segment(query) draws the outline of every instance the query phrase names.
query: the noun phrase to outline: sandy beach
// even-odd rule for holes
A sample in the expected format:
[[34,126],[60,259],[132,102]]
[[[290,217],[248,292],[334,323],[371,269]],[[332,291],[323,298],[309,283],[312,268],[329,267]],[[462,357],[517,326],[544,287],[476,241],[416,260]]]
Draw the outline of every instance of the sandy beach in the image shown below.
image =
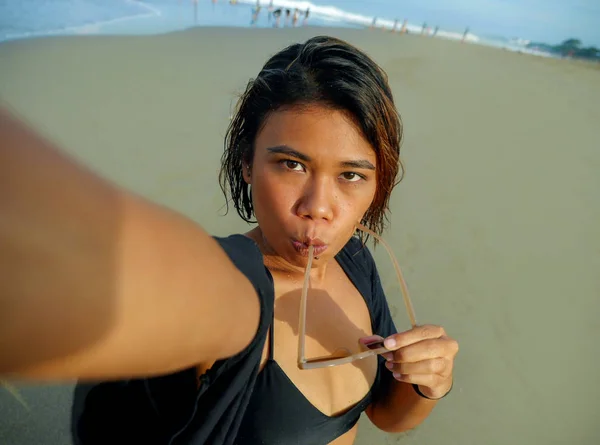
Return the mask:
[[[233,211],[224,217],[224,199],[216,181],[225,130],[238,95],[270,55],[286,45],[322,33],[341,37],[367,51],[387,72],[406,131],[402,152],[407,174],[392,196],[391,225],[385,236],[393,246],[406,275],[419,323],[442,324],[460,343],[453,394],[439,404],[430,418],[412,433],[393,436],[378,431],[363,417],[356,444],[457,445],[591,445],[600,443],[600,432],[595,425],[600,412],[600,360],[597,356],[600,321],[600,66],[524,55],[481,46],[378,31],[315,28],[287,29],[201,28],[159,36],[99,37],[56,37],[0,44],[0,98],[77,158],[115,182],[188,215],[216,236],[249,230]],[[22,393],[33,409],[28,413],[5,391],[0,389],[0,445],[69,445],[70,386],[26,387]],[[374,253],[399,330],[409,327],[393,269],[382,247]]]

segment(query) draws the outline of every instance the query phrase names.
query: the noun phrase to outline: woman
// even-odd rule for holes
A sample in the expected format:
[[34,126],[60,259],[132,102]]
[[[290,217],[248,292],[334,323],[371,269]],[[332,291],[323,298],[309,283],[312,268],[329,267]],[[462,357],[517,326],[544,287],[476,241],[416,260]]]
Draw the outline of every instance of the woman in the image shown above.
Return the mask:
[[[398,432],[416,427],[451,389],[453,361],[459,347],[439,326],[418,326],[397,334],[371,254],[355,234],[359,222],[376,233],[383,231],[390,194],[400,171],[399,151],[402,129],[384,73],[368,56],[345,42],[329,37],[316,37],[275,54],[247,87],[227,134],[220,183],[241,217],[249,222],[255,217],[258,225],[246,234],[214,239],[187,219],[113,186],[81,168],[5,114],[2,118],[0,168],[5,179],[0,190],[1,214],[6,215],[0,227],[2,313],[12,315],[0,324],[0,340],[3,350],[0,373],[39,379],[75,378],[104,383],[78,385],[73,411],[73,432],[76,443],[213,444],[352,444],[362,411],[383,431]],[[297,360],[300,295],[309,252],[315,255],[309,274],[306,356],[329,356],[341,348],[353,354],[384,338],[388,353],[344,365],[309,370],[299,369]]]

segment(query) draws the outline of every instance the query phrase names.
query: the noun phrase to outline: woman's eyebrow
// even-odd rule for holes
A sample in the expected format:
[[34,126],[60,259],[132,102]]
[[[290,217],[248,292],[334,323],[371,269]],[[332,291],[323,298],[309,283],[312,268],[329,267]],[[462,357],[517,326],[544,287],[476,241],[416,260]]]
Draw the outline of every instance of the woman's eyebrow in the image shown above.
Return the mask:
[[268,152],[276,154],[285,154],[299,159],[305,162],[310,162],[312,158],[286,145],[280,145],[276,146],[267,148]]
[[[291,156],[301,160],[305,162],[311,162],[312,160],[309,156],[296,150],[289,146],[285,145],[276,146],[267,148],[267,152],[275,154],[283,154]],[[340,162],[340,166],[346,168],[353,168],[362,169],[375,170],[375,166],[367,160],[349,160]]]
[[347,168],[366,169],[371,170],[375,170],[375,166],[370,162],[367,160],[350,160],[348,161],[344,161],[340,163],[341,166]]

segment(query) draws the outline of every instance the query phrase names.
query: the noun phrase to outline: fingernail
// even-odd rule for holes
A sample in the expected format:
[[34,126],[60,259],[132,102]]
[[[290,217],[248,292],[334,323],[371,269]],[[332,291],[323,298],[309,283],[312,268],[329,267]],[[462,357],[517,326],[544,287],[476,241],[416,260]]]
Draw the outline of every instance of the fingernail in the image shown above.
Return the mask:
[[384,345],[387,349],[391,349],[395,347],[396,346],[396,342],[394,338],[388,338],[384,340]]
[[394,371],[393,376],[394,378],[398,380],[400,380],[402,376],[401,373],[395,372]]
[[392,369],[393,369],[394,364],[391,362],[386,362],[385,365],[387,368],[391,370]]
[[393,359],[393,353],[386,353],[382,355],[384,356],[383,357],[388,361],[394,360]]

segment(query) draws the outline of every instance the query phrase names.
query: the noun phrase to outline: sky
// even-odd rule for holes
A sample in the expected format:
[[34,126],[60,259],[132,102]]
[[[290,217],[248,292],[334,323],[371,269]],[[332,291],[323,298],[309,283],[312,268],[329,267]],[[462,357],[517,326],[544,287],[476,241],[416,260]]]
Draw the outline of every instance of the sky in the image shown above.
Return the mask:
[[484,36],[489,35],[493,36],[516,37],[549,43],[559,43],[568,38],[579,38],[585,46],[592,45],[600,48],[600,0],[312,0],[313,3],[321,5],[334,5],[342,9],[363,14],[376,14],[386,18],[406,18],[412,23],[426,23],[446,29],[464,30],[467,25],[474,34]]

